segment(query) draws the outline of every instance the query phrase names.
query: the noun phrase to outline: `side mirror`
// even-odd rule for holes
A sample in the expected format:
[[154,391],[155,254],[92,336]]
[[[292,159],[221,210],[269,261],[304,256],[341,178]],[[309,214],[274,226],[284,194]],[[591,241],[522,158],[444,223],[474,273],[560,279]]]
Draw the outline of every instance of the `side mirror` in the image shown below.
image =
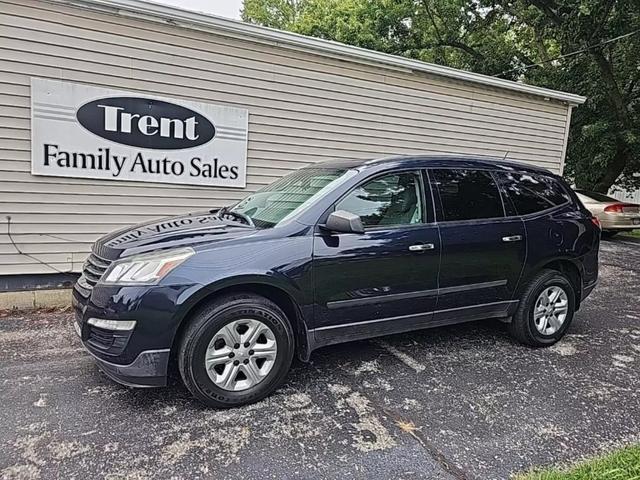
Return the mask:
[[324,227],[327,230],[343,233],[364,233],[364,228],[360,217],[352,213],[343,210],[339,210],[330,214]]

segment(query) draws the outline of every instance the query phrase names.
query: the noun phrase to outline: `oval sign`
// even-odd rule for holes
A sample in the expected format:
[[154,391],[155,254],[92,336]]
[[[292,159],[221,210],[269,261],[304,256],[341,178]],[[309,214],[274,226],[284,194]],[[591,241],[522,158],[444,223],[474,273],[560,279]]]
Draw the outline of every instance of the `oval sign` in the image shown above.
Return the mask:
[[91,132],[107,140],[130,146],[149,149],[172,150],[189,148],[202,145],[212,140],[216,134],[214,124],[202,115],[185,107],[164,101],[146,98],[130,97],[110,97],[87,102],[76,111],[76,118],[82,126]]

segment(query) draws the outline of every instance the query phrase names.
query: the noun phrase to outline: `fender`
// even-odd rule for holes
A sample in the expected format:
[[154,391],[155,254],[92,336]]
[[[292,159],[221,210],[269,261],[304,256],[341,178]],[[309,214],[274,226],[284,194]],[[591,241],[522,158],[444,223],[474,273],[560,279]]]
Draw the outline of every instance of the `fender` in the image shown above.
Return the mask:
[[293,308],[294,318],[290,318],[296,339],[296,350],[299,357],[302,361],[308,361],[311,352],[310,348],[311,344],[309,337],[309,321],[314,310],[310,300],[306,298],[304,291],[293,284],[289,278],[270,272],[268,273],[249,273],[226,278],[220,279],[208,285],[198,285],[182,293],[185,298],[180,300],[181,305],[174,317],[174,339],[185,321],[194,310],[208,298],[220,292],[231,289],[238,290],[246,285],[248,291],[255,291],[264,288],[278,292],[287,299]]
[[541,259],[525,271],[519,283],[514,298],[519,298],[526,287],[529,279],[533,275],[549,265],[553,266],[554,263],[566,263],[571,264],[578,274],[578,282],[576,294],[576,311],[579,306],[581,298],[581,293],[583,286],[583,280],[585,276],[584,267],[583,263],[580,261],[581,257],[562,255],[564,256],[559,256],[549,257]]

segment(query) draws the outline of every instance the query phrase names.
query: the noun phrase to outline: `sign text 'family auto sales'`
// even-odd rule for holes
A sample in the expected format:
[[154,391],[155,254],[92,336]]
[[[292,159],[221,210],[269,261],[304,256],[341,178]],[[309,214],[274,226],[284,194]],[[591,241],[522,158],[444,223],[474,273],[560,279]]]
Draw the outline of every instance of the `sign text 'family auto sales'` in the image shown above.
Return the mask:
[[66,82],[32,78],[32,174],[41,175],[216,186],[245,187],[246,172],[248,110],[131,93]]

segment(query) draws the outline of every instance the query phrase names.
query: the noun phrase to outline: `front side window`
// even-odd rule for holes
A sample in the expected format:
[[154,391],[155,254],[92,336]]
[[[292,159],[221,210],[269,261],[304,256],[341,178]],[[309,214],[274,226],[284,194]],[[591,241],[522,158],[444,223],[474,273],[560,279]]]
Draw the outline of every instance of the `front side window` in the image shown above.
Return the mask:
[[344,210],[360,216],[364,227],[377,227],[407,225],[421,223],[423,212],[419,173],[414,172],[405,172],[385,175],[371,180],[356,188],[336,205],[336,210]]
[[505,216],[499,190],[490,172],[481,170],[459,169],[432,170],[433,177],[442,202],[443,221],[456,221],[497,218]]
[[511,200],[519,215],[525,215],[538,212],[564,204],[570,201],[570,197],[563,187],[554,179],[543,175],[524,173],[498,172],[496,174],[499,181]]
[[250,217],[258,228],[269,228],[274,226],[291,216],[298,213],[346,180],[358,172],[351,170],[332,168],[305,167],[282,178],[247,197],[234,206],[230,210]]

